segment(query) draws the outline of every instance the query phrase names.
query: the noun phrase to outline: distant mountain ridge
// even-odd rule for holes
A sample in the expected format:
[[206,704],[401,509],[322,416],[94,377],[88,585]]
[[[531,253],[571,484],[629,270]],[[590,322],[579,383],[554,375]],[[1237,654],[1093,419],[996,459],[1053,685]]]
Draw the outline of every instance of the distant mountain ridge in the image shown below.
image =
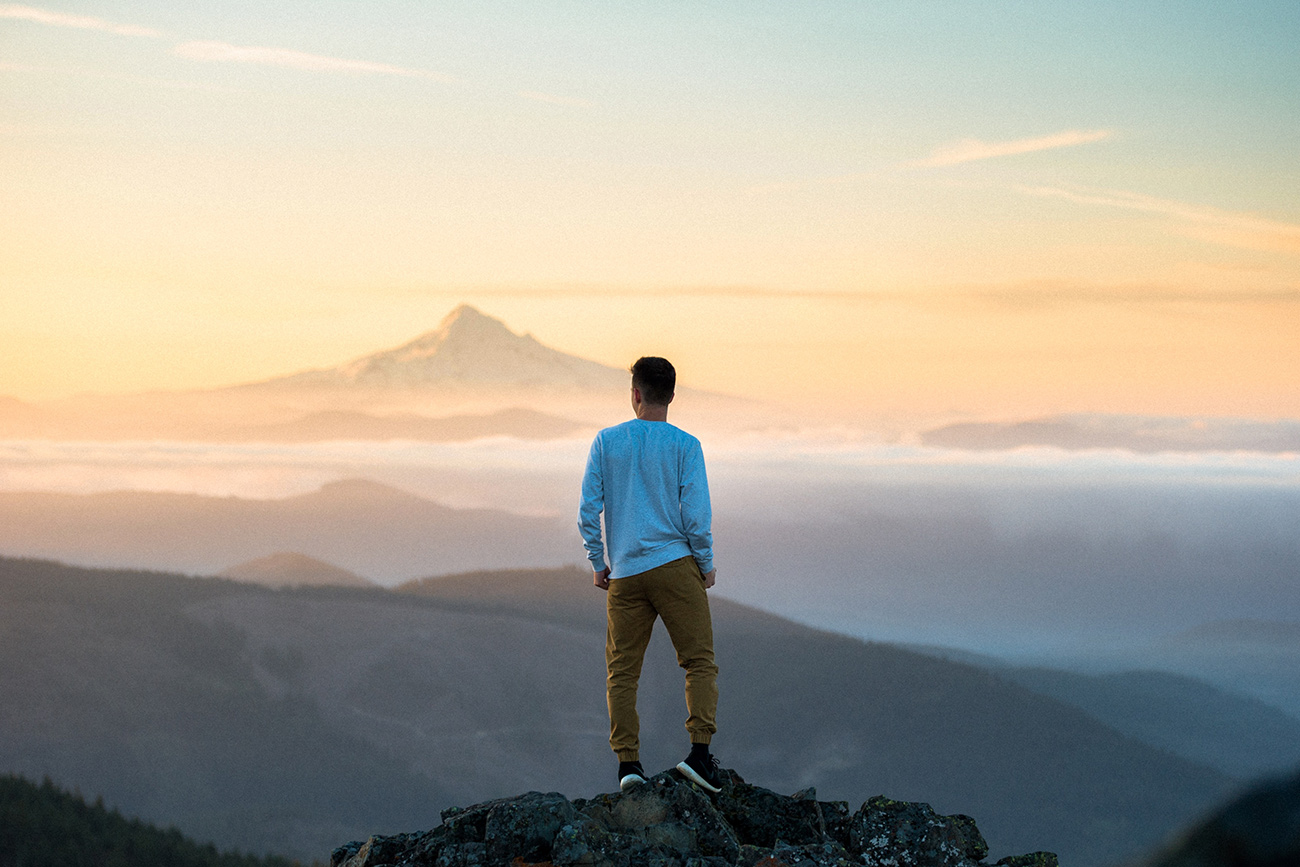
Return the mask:
[[1214,646],[1231,647],[1273,647],[1294,652],[1300,651],[1300,623],[1246,619],[1236,619],[1213,621],[1168,637],[1163,642],[1170,646],[1200,647],[1205,648]]
[[235,565],[220,572],[217,576],[273,587],[321,586],[372,587],[373,583],[351,571],[343,569],[318,559],[294,552],[279,552]]
[[1214,622],[1154,641],[1138,651],[1151,664],[1169,671],[1181,672],[1229,690],[1239,689],[1242,683],[1253,682],[1255,695],[1300,719],[1300,623],[1293,622],[1234,619]]
[[159,569],[212,575],[234,564],[290,550],[387,583],[419,576],[478,567],[509,567],[532,563],[556,565],[578,561],[583,552],[572,520],[529,516],[491,509],[455,509],[375,481],[347,479],[326,484],[316,491],[274,500],[135,491],[84,494],[0,492],[0,552],[11,555],[50,558],[92,566]]
[[1208,764],[1243,780],[1276,773],[1281,768],[1300,767],[1300,719],[1255,699],[1240,696],[1190,677],[1154,671],[1130,671],[1092,675],[1045,668],[1004,667],[991,670],[995,675],[1080,708],[1102,722],[1134,738],[1199,763]]

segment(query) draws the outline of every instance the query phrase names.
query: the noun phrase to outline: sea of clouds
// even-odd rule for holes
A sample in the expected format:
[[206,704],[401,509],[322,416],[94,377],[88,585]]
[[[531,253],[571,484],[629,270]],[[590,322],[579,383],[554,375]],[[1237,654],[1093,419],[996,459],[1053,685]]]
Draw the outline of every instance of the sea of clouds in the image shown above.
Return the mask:
[[[542,513],[567,511],[576,494],[589,444],[588,438],[530,441],[501,437],[459,443],[387,442],[335,442],[296,444],[216,444],[196,442],[118,442],[0,441],[0,490],[88,493],[116,490],[170,491],[268,500],[305,493],[339,478],[364,477],[387,482],[454,507],[493,507]],[[1300,489],[1300,453],[1206,452],[1133,453],[1122,449],[1074,451],[1048,447],[1026,447],[1008,451],[978,451],[885,443],[834,430],[794,434],[750,434],[706,440],[705,447],[714,499],[726,507],[784,510],[785,506],[753,501],[750,491],[769,486],[815,509],[827,493],[836,505],[858,488],[937,485],[973,489],[1139,486],[1276,490]]]
[[[842,430],[705,438],[713,496],[721,594],[819,626],[884,640],[927,642],[1009,652],[1070,644],[1141,640],[1225,618],[1300,620],[1300,455],[1235,452],[1135,453],[1123,450],[1068,451],[1056,448],[974,451],[878,442]],[[584,437],[541,442],[496,438],[463,443],[339,442],[312,444],[99,443],[14,441],[0,443],[0,490],[84,493],[119,490],[171,491],[223,497],[280,498],[306,493],[337,479],[366,477],[448,505],[556,516],[573,536],[575,564],[584,558],[572,523],[589,440]]]

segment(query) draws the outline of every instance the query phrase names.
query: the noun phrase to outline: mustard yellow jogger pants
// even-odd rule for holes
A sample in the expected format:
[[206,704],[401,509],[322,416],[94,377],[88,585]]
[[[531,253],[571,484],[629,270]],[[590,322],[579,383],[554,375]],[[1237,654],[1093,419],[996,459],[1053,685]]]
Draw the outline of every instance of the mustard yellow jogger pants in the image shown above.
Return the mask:
[[692,743],[709,743],[716,730],[717,690],[711,617],[704,581],[695,559],[688,556],[636,575],[613,579],[607,592],[607,696],[611,726],[610,744],[620,761],[639,761],[639,718],[636,708],[638,684],[644,656],[656,618],[662,618],[674,648],[679,665],[685,670],[685,694],[688,718],[685,725]]

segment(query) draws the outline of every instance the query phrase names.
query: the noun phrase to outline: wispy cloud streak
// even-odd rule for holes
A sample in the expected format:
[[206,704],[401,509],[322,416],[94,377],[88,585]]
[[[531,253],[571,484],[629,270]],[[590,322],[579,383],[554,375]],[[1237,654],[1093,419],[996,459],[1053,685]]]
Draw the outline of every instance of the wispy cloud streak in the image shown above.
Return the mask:
[[323,56],[284,48],[254,46],[239,46],[217,41],[189,41],[177,45],[172,49],[175,55],[189,59],[208,62],[223,62],[282,67],[314,72],[335,72],[385,75],[429,79],[452,83],[457,80],[454,76],[435,71],[404,67],[370,61]]
[[1112,130],[1101,129],[1097,130],[1068,130],[1045,136],[998,142],[986,142],[975,139],[965,139],[936,147],[929,158],[909,163],[915,167],[942,167],[995,158],[1070,147],[1099,141],[1109,138],[1114,134]]
[[102,31],[119,35],[156,38],[163,37],[163,32],[150,28],[116,23],[90,16],[75,15],[47,10],[23,5],[7,4],[0,4],[0,18],[22,20],[54,26]]
[[1123,209],[1167,217],[1182,225],[1182,233],[1214,243],[1250,249],[1300,254],[1300,225],[1270,219],[1253,214],[1229,211],[1126,191],[1075,189],[1044,186],[1016,186],[1019,191],[1028,195],[1059,198],[1076,203]]
[[[447,82],[458,81],[456,77],[440,72],[364,60],[332,57],[283,48],[259,46],[240,46],[218,41],[192,40],[176,44],[171,50],[174,55],[193,60],[283,67],[313,72],[334,72],[419,78]],[[24,5],[0,4],[0,18],[29,21],[53,26],[103,31],[119,35],[158,38],[167,35],[156,29],[112,22],[94,17],[68,14]],[[530,98],[547,98],[551,101],[567,101],[562,98],[529,93]]]

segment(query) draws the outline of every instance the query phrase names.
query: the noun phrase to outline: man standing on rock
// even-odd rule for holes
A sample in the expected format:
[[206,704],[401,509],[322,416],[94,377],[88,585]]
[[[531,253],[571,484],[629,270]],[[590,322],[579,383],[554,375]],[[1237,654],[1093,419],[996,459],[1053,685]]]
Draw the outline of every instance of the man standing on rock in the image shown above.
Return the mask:
[[656,618],[662,618],[684,674],[691,752],[676,768],[686,777],[712,793],[720,792],[718,763],[708,749],[716,728],[717,693],[711,617],[706,590],[714,585],[710,501],[702,451],[698,439],[667,422],[668,407],[674,396],[676,374],[666,358],[642,357],[632,367],[631,402],[637,418],[600,431],[591,446],[582,486],[579,525],[592,567],[595,586],[607,592],[607,696],[611,726],[610,743],[619,760],[619,781],[622,791],[647,780],[639,760],[639,719],[635,703],[643,658]]

